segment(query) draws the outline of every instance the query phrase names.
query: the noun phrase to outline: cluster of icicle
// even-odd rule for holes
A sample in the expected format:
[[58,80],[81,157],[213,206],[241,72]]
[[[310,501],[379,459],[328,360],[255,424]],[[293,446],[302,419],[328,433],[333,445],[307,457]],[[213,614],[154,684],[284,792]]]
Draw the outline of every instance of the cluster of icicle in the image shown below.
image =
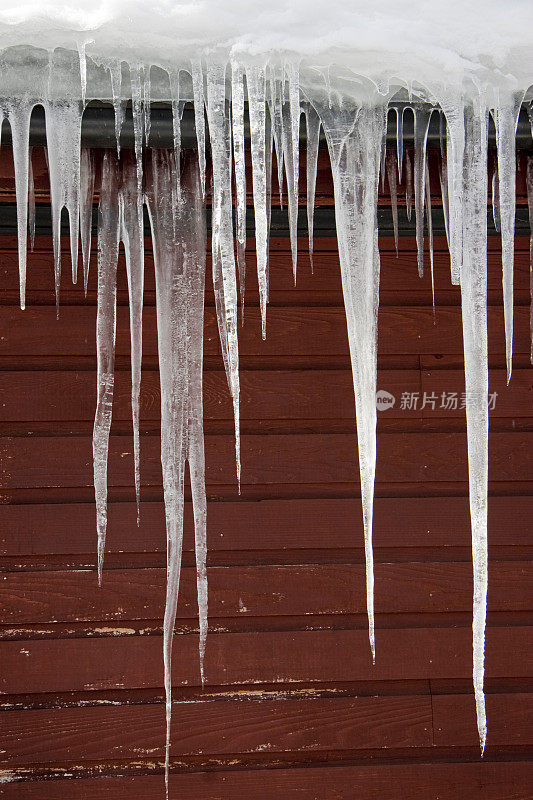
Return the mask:
[[[145,149],[150,129],[149,69],[131,67],[131,94],[135,140],[134,153],[120,153],[119,140],[124,113],[119,67],[110,75],[115,94],[117,149],[103,154],[99,191],[97,352],[98,356],[98,397],[93,440],[98,536],[98,574],[101,581],[107,521],[107,462],[113,398],[117,260],[120,240],[125,248],[130,307],[132,399],[136,496],[139,505],[139,398],[141,370],[144,263],[143,213],[148,208],[154,252],[161,395],[162,461],[168,556],[164,648],[167,729],[165,768],[168,791],[171,697],[171,656],[182,548],[185,462],[189,464],[194,512],[200,628],[200,671],[204,680],[203,661],[207,631],[206,506],[202,398],[202,349],[205,265],[206,119],[208,124],[212,167],[212,273],[220,341],[234,411],[237,478],[240,483],[238,304],[244,312],[246,224],[245,109],[248,105],[258,279],[263,338],[266,334],[272,163],[275,150],[280,186],[286,181],[293,271],[296,281],[300,118],[304,114],[307,139],[307,206],[310,254],[312,258],[314,197],[320,127],[325,133],[332,168],[339,253],[354,386],[364,531],[370,647],[375,658],[372,535],[376,448],[377,324],[380,264],[378,248],[377,205],[380,175],[389,182],[395,233],[398,237],[398,183],[406,173],[408,215],[415,210],[419,273],[423,271],[424,211],[431,241],[431,204],[426,144],[432,106],[414,103],[414,157],[403,148],[403,111],[397,111],[397,140],[395,149],[385,148],[389,97],[367,86],[357,102],[332,90],[324,76],[325,91],[305,96],[296,64],[277,68],[232,62],[191,65],[198,156],[180,153],[180,122],[185,102],[180,97],[178,73],[170,76],[174,127],[174,150]],[[513,321],[513,248],[515,205],[515,133],[523,92],[489,93],[474,87],[469,93],[432,93],[440,108],[442,133],[440,178],[453,284],[461,285],[474,589],[473,608],[473,677],[481,751],[485,748],[484,655],[487,585],[488,371],[486,297],[487,269],[488,115],[493,115],[497,140],[497,180],[492,188],[501,232],[507,373],[511,377]],[[82,100],[42,102],[45,108],[54,241],[56,292],[60,281],[60,219],[63,206],[69,211],[73,276],[76,281],[78,237],[81,233],[84,281],[87,286],[95,171],[95,155],[81,146]],[[0,109],[11,124],[17,187],[21,304],[24,308],[27,222],[34,225],[34,201],[28,151],[29,120],[34,101],[3,102]],[[533,161],[528,162],[528,195],[533,205]]]

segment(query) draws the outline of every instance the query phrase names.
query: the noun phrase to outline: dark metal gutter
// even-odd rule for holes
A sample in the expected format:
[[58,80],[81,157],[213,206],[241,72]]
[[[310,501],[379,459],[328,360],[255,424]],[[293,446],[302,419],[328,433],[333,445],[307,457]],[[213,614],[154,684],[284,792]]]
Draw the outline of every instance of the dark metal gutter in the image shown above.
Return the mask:
[[[314,238],[335,237],[336,232],[334,207],[316,207],[314,217]],[[11,203],[0,205],[0,236],[8,234],[15,235],[17,231],[16,204]],[[270,237],[289,237],[289,227],[287,209],[272,207]],[[52,232],[50,204],[39,204],[36,209],[36,234],[50,236]],[[390,207],[378,207],[378,227],[380,236],[393,236],[392,212]],[[515,235],[530,235],[528,210],[527,206],[516,206]],[[400,236],[415,236],[415,216],[408,220],[405,207],[401,205],[398,209]],[[444,216],[441,206],[434,206],[432,210],[433,235],[445,236]],[[307,217],[306,208],[302,206],[299,210],[297,231],[299,237],[307,237]],[[247,236],[255,237],[254,208],[247,207]],[[487,209],[487,229],[489,235],[499,235],[494,227],[492,211]],[[61,230],[62,235],[68,235],[69,229],[67,212],[63,210]],[[206,209],[208,236],[211,230],[211,209],[209,205]],[[93,211],[93,233],[97,233],[97,208],[95,204]],[[150,227],[147,213],[145,213],[145,235],[150,237]],[[427,233],[427,226],[425,221],[425,229]]]
[[[116,147],[114,109],[109,105],[89,105],[85,110],[82,123],[82,145],[90,147],[101,148]],[[149,146],[159,148],[169,148],[173,146],[172,112],[170,106],[155,105],[151,110],[151,122]],[[30,145],[35,146],[46,146],[46,134],[44,108],[37,106],[33,111],[30,127]],[[196,147],[196,138],[193,107],[185,106],[181,127],[182,149],[191,149]],[[516,137],[518,149],[533,149],[531,127],[526,108],[522,107]],[[127,107],[121,135],[121,146],[128,149],[134,146],[133,124],[131,107]],[[428,147],[440,147],[440,120],[438,114],[433,113],[430,124],[428,138]],[[404,143],[408,148],[413,142],[413,115],[407,111],[404,116]],[[387,141],[396,142],[396,115],[393,111],[388,117]],[[11,142],[11,134],[8,121],[4,121],[2,131],[2,142]],[[490,118],[489,125],[489,144],[493,146],[495,142],[494,126]],[[305,124],[302,124],[300,142],[305,145],[306,139]],[[249,143],[249,126],[246,118],[245,127],[245,136]],[[325,141],[322,134],[321,145],[325,147]]]

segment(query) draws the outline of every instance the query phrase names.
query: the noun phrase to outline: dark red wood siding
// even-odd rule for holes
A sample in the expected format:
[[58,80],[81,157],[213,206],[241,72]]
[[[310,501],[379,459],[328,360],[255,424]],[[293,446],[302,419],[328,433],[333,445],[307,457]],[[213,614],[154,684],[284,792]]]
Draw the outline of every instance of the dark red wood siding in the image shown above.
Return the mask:
[[[271,241],[271,291],[267,342],[261,340],[252,240],[249,245],[246,323],[241,331],[242,497],[236,495],[231,414],[208,279],[205,339],[205,425],[207,449],[210,612],[205,689],[201,690],[197,654],[197,611],[190,511],[187,507],[186,544],[173,667],[174,694],[171,797],[195,800],[353,799],[525,800],[532,797],[532,653],[533,373],[529,366],[529,241],[516,238],[515,371],[506,389],[499,241],[489,239],[490,390],[497,393],[490,434],[490,578],[486,665],[489,734],[485,760],[479,759],[471,678],[471,575],[464,410],[439,408],[442,393],[464,391],[459,289],[451,287],[445,241],[436,239],[436,315],[432,312],[429,273],[418,279],[414,239],[402,237],[398,259],[390,239],[382,238],[382,281],[379,326],[379,386],[396,396],[395,407],[379,415],[375,524],[377,660],[373,667],[366,632],[362,537],[353,395],[335,239],[316,239],[314,276],[310,272],[306,242],[301,239],[298,284],[293,289],[288,238]],[[164,598],[165,552],[159,448],[159,400],[152,259],[148,252],[142,396],[142,501],[140,529],[135,524],[130,403],[127,294],[123,263],[120,270],[116,390],[109,470],[110,522],[103,588],[96,585],[91,433],[95,399],[95,258],[87,297],[70,283],[66,240],[60,318],[55,318],[50,237],[39,236],[29,262],[27,311],[18,310],[16,237],[0,238],[2,289],[0,356],[2,503],[0,514],[2,557],[2,766],[7,782],[0,784],[0,797],[48,800],[161,800],[164,723],[161,628]],[[318,203],[331,204],[331,181],[321,153]],[[11,165],[2,157],[4,201],[12,200]],[[45,200],[44,160],[35,150],[36,181]],[[403,392],[420,394],[418,409],[401,409]],[[424,394],[437,396],[436,407],[419,408]]]

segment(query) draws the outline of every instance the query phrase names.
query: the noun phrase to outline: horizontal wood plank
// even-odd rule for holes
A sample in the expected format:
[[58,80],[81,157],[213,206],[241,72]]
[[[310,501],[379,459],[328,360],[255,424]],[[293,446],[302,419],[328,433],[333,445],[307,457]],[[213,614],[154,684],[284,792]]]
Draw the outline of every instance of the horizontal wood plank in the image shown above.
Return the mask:
[[[215,755],[304,751],[307,755],[324,750],[363,750],[371,748],[428,747],[432,742],[431,697],[349,698],[307,700],[241,701],[173,703],[173,735],[171,755]],[[8,711],[3,714],[3,752],[0,763],[24,764],[53,762],[107,760],[111,752],[115,759],[149,757],[156,760],[164,756],[163,705],[102,707],[47,710]]]
[[[242,420],[354,420],[354,400],[351,370],[267,370],[242,370],[240,374],[240,415]],[[0,393],[3,397],[2,420],[37,422],[93,421],[96,402],[96,373],[91,371],[17,371],[0,372]],[[407,370],[386,370],[378,372],[378,389],[393,395],[394,403],[391,408],[379,409],[380,419],[410,419],[465,418],[464,372],[457,370]],[[490,370],[489,380],[490,392],[495,394],[491,417],[516,417],[533,415],[533,369],[515,369],[508,387],[505,370]],[[204,374],[204,415],[206,419],[231,420],[233,413],[225,375],[222,371],[207,370]],[[142,377],[140,412],[142,422],[160,420],[160,394],[159,373],[153,370],[145,370]],[[113,417],[115,421],[131,420],[131,379],[128,371],[118,370],[115,375]],[[417,395],[412,403],[410,395]]]
[[[170,798],[188,797],[197,800],[233,800],[252,797],[256,800],[272,800],[273,796],[296,800],[310,796],[315,800],[331,800],[332,796],[339,800],[375,800],[381,797],[394,797],[401,790],[403,800],[426,800],[433,798],[444,800],[531,800],[531,761],[480,762],[476,763],[390,764],[324,767],[206,772],[170,775]],[[0,788],[4,800],[73,800],[129,800],[133,797],[141,797],[145,800],[160,800],[164,787],[162,775],[133,777],[118,777],[65,780],[14,783]]]
[[[262,342],[259,309],[249,308],[245,325],[239,331],[239,349],[242,356],[272,356],[285,357],[305,355],[345,355],[348,351],[345,311],[341,308],[277,308],[270,308],[267,314],[267,339]],[[57,320],[55,306],[29,307],[23,312],[15,307],[5,307],[2,312],[4,327],[0,343],[0,356],[52,355],[63,356],[91,356],[95,354],[95,307],[63,307]],[[401,306],[382,308],[379,315],[378,350],[381,354],[454,354],[462,352],[461,311],[455,307],[439,307],[434,318],[431,308]],[[514,344],[515,352],[530,352],[529,308],[517,307],[514,314],[515,322]],[[502,309],[490,307],[488,311],[489,346],[492,353],[505,352]],[[151,307],[144,309],[143,349],[144,355],[155,355],[157,348],[155,309]],[[130,351],[128,308],[120,307],[117,312],[117,355],[128,355]],[[213,310],[206,309],[204,333],[204,350],[207,356],[219,354],[217,325]]]
[[[308,435],[246,435],[242,437],[242,484],[288,484],[349,482],[358,480],[356,436],[347,434],[312,434]],[[0,442],[3,468],[1,482],[3,488],[83,487],[92,485],[92,446],[90,437],[58,437],[4,437]],[[377,481],[385,483],[464,481],[467,476],[465,435],[460,433],[408,434],[383,433],[378,435]],[[490,478],[494,481],[533,480],[533,432],[492,433],[490,437]],[[232,436],[206,436],[206,479],[208,484],[216,485],[234,483],[234,446]],[[129,437],[114,436],[110,441],[108,480],[109,486],[126,486],[131,484],[133,471],[132,454]],[[162,483],[159,440],[156,436],[144,436],[141,443],[142,485],[158,487]]]
[[[375,680],[422,680],[449,678],[469,679],[471,675],[471,628],[409,628],[376,630],[377,663],[372,665],[367,632],[363,630],[335,630],[232,633],[212,633],[208,638],[205,664],[206,686],[219,686]],[[31,692],[97,691],[120,688],[153,688],[162,686],[162,638],[158,636],[127,635],[117,637],[46,640],[8,641],[1,644],[3,673],[0,678],[2,694],[19,694]],[[486,649],[486,678],[527,677],[530,673],[530,665],[523,655],[533,647],[533,628],[525,626],[497,627],[488,629]],[[196,634],[183,634],[175,636],[172,669],[173,683],[177,686],[198,686],[200,682]]]
[[[32,623],[163,619],[166,571],[162,569],[107,570],[101,589],[95,588],[95,571],[81,570],[8,573],[0,576],[1,623],[13,625]],[[212,617],[254,617],[287,615],[360,614],[366,611],[364,565],[323,565],[210,567],[208,571],[209,591],[209,612]],[[468,563],[424,563],[376,564],[375,575],[376,613],[470,611],[472,600],[472,568]],[[502,611],[533,610],[533,563],[524,561],[517,564],[513,562],[492,563],[490,573],[489,610]],[[196,574],[193,568],[184,568],[181,575],[178,614],[179,618],[191,618],[197,615]]]
[[[361,504],[359,499],[314,499],[211,502],[208,506],[208,552],[262,549],[276,551],[290,550],[305,551],[327,547],[334,551],[362,546]],[[468,497],[376,497],[374,505],[374,548],[440,548],[443,552],[450,547],[471,547]],[[57,555],[93,554],[96,541],[94,503],[0,505],[1,554],[5,556]],[[134,503],[109,503],[107,553],[134,552],[162,552],[166,548],[163,503],[141,503],[140,529],[136,524],[137,509]],[[530,522],[533,515],[533,496],[491,497],[489,501],[489,529],[491,546],[525,547],[531,543]],[[192,513],[190,503],[185,503],[185,548],[192,548]],[[508,524],[511,513],[516,524]]]

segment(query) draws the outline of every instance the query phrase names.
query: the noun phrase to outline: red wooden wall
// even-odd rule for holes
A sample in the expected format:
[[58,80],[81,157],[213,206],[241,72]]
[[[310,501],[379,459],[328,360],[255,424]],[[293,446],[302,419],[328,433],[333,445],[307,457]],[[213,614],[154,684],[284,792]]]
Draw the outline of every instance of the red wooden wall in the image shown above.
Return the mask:
[[[484,761],[479,759],[471,678],[471,576],[464,411],[439,408],[442,393],[463,391],[459,290],[450,286],[445,241],[436,239],[436,320],[432,313],[429,275],[418,279],[414,240],[404,237],[397,260],[391,239],[382,238],[382,281],[379,323],[379,386],[396,396],[395,406],[379,415],[375,526],[377,661],[372,667],[366,631],[363,554],[353,397],[335,239],[316,239],[315,275],[310,272],[305,240],[301,240],[298,285],[293,289],[288,238],[271,241],[271,295],[266,343],[261,340],[253,255],[250,241],[246,322],[240,333],[243,484],[239,499],[234,478],[232,418],[217,335],[212,293],[208,287],[205,336],[205,425],[207,450],[210,614],[205,689],[201,690],[197,654],[197,615],[190,512],[187,508],[186,547],[175,643],[171,797],[195,800],[301,799],[522,800],[532,797],[531,655],[533,640],[530,533],[533,508],[533,373],[529,366],[529,241],[516,239],[515,371],[509,389],[505,384],[499,241],[489,239],[490,390],[497,393],[490,434],[490,576],[486,678],[489,737]],[[142,398],[142,504],[140,529],[135,523],[129,400],[129,341],[126,285],[123,264],[120,277],[116,391],[109,471],[110,521],[103,588],[96,585],[91,433],[95,401],[95,258],[88,297],[70,285],[66,240],[60,318],[55,318],[50,237],[38,237],[29,265],[27,311],[18,310],[16,237],[0,237],[1,307],[0,359],[2,504],[0,511],[2,558],[2,770],[1,798],[51,800],[158,800],[163,797],[164,720],[161,627],[164,601],[165,553],[159,449],[159,400],[152,260],[148,253]],[[437,394],[436,408],[401,409],[402,393]],[[319,204],[331,204],[331,184],[324,161],[319,183]],[[3,156],[3,200],[11,200],[11,166]],[[35,152],[36,180],[46,201],[43,158]]]

